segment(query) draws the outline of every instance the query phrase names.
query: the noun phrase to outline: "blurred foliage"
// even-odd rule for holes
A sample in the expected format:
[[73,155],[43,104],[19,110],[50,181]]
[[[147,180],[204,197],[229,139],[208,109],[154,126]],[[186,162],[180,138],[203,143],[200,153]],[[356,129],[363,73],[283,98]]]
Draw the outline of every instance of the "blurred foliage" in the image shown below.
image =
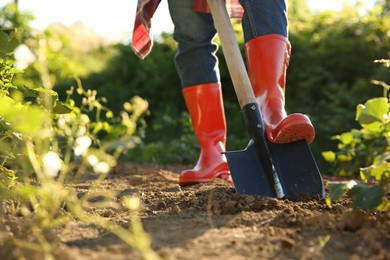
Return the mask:
[[[316,14],[311,18],[305,17],[307,26],[298,28],[295,32],[292,27],[290,34],[290,40],[292,44],[292,54],[287,79],[287,111],[292,112],[302,112],[308,114],[316,128],[316,139],[312,146],[313,151],[320,164],[322,171],[328,174],[333,174],[321,160],[320,152],[337,147],[335,142],[330,142],[330,137],[358,126],[354,120],[355,105],[361,103],[370,98],[381,95],[382,89],[371,84],[371,80],[376,79],[387,81],[390,75],[386,73],[383,67],[373,63],[375,59],[389,57],[390,41],[389,35],[390,21],[389,17],[383,16],[384,9],[379,3],[371,10],[364,10],[359,4],[352,6],[345,6],[341,12],[324,11]],[[291,17],[291,22],[294,26],[295,18]]]
[[[15,84],[38,85],[51,89],[55,85],[62,85],[65,90],[70,84],[70,79],[74,80],[75,77],[85,77],[94,72],[99,72],[103,70],[108,60],[111,56],[112,49],[106,48],[108,45],[103,38],[81,24],[75,24],[69,27],[66,27],[60,24],[52,24],[42,32],[34,34],[36,35],[27,39],[23,44],[30,50],[34,60],[29,67],[25,68],[25,72],[22,77],[15,76]],[[17,48],[15,55],[19,52]]]
[[[332,183],[329,187],[330,195],[329,197],[330,201],[339,199],[346,193],[351,197],[355,205],[362,208],[369,209],[390,210],[390,201],[384,196],[390,192],[390,147],[389,143],[390,133],[390,104],[388,99],[389,95],[390,86],[383,82],[377,81],[373,81],[384,88],[384,96],[370,99],[363,104],[357,106],[355,119],[358,123],[360,127],[338,135],[333,137],[338,143],[338,152],[329,151],[323,152],[324,158],[334,166],[334,172],[341,176],[360,176],[363,183]],[[387,70],[389,67],[390,59],[381,61],[386,64]]]
[[[70,222],[77,220],[89,225],[96,225],[114,234],[140,253],[144,259],[159,259],[158,255],[151,249],[151,240],[144,231],[138,213],[140,204],[138,198],[127,196],[118,200],[116,191],[100,192],[97,188],[116,164],[118,158],[122,152],[136,145],[140,139],[136,134],[137,125],[140,117],[148,108],[147,102],[136,95],[124,103],[119,117],[104,105],[107,99],[98,96],[96,90],[84,89],[77,77],[75,77],[77,85],[67,90],[62,103],[57,92],[51,89],[58,78],[64,79],[67,73],[63,74],[60,67],[70,62],[58,59],[58,70],[48,65],[57,57],[61,58],[61,54],[47,47],[52,39],[46,35],[31,36],[26,42],[39,44],[32,46],[32,55],[26,46],[21,50],[29,57],[38,57],[21,62],[16,45],[24,42],[20,36],[26,26],[13,23],[14,16],[6,17],[1,21],[8,27],[0,29],[0,216],[4,223],[13,227],[0,235],[0,259],[54,259],[60,241],[53,232],[54,228],[63,227]],[[128,211],[130,220],[128,228],[119,225],[102,215],[109,208],[122,208]],[[32,69],[36,68],[38,85],[16,84],[15,75],[23,76],[23,71],[19,68],[20,64],[27,67],[29,62],[33,62]],[[92,175],[93,183],[88,191],[81,194],[74,184],[87,174]],[[67,72],[72,73],[75,67],[69,66]],[[14,60],[14,49],[19,59]],[[80,102],[73,100],[76,95]],[[53,53],[58,55],[52,58]]]
[[6,4],[0,8],[0,28],[3,32],[10,33],[14,34],[13,38],[20,43],[24,42],[27,38],[31,37],[31,28],[29,24],[34,18],[33,14],[29,12],[20,13],[16,1],[14,3],[10,3]]
[[[309,114],[318,134],[311,147],[321,169],[326,174],[332,174],[331,167],[320,157],[323,150],[334,150],[337,145],[336,141],[330,141],[330,137],[358,126],[354,119],[354,106],[381,94],[381,88],[370,83],[374,78],[388,83],[390,75],[382,67],[372,61],[389,57],[390,43],[390,21],[388,0],[377,1],[372,9],[366,11],[361,4],[345,5],[341,12],[329,11],[315,12],[309,9],[305,0],[291,0],[289,4],[289,38],[292,44],[292,54],[288,70],[286,94],[286,108],[289,113],[298,112]],[[128,154],[127,160],[144,162],[171,163],[194,163],[197,159],[199,147],[192,133],[192,128],[181,92],[179,79],[176,73],[173,60],[177,46],[171,34],[165,33],[156,38],[153,51],[145,60],[138,60],[127,43],[118,43],[114,45],[102,45],[82,53],[78,52],[79,45],[72,45],[78,38],[70,28],[68,32],[64,30],[48,30],[43,37],[47,43],[46,54],[47,62],[51,77],[51,83],[62,98],[66,96],[66,87],[75,83],[73,75],[80,76],[84,86],[91,89],[96,89],[100,95],[108,100],[106,106],[116,113],[122,109],[121,104],[136,95],[146,99],[149,104],[149,112],[142,118],[143,122],[137,133],[143,138],[142,144]],[[248,138],[221,48],[217,54],[220,61],[220,68],[227,119],[228,132],[227,149],[232,150],[244,148]],[[42,74],[34,61],[26,70],[24,77],[16,77],[20,84],[30,81],[42,86],[43,80],[38,77]],[[232,20],[242,53],[244,48],[240,20]],[[55,50],[50,47],[53,38],[62,42],[62,48]],[[27,43],[35,55],[39,52],[36,43]]]

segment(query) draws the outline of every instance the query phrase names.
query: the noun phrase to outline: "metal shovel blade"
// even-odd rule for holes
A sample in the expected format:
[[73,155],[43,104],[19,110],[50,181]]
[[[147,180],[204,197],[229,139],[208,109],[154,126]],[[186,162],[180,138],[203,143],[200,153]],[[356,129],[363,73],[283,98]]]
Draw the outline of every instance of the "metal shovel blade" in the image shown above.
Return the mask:
[[278,185],[273,184],[270,180],[271,173],[266,173],[262,164],[259,159],[259,152],[255,148],[254,142],[250,142],[246,149],[239,151],[225,152],[232,178],[237,193],[244,195],[255,195],[275,197],[281,197],[294,198],[304,196],[324,198],[325,192],[322,178],[317,165],[309,147],[306,141],[302,140],[288,144],[275,144],[267,141],[268,150],[277,176]]
[[225,153],[228,163],[231,175],[236,192],[242,195],[258,195],[263,196],[276,197],[276,193],[274,188],[271,184],[260,162],[254,143],[250,142],[247,148],[243,150],[239,151],[233,151]]
[[286,196],[297,197],[304,195],[308,195],[312,197],[318,196],[322,199],[325,195],[323,181],[319,170],[308,144],[305,140],[299,141],[287,144],[275,144],[268,141],[267,144],[272,160],[274,166],[284,193]]

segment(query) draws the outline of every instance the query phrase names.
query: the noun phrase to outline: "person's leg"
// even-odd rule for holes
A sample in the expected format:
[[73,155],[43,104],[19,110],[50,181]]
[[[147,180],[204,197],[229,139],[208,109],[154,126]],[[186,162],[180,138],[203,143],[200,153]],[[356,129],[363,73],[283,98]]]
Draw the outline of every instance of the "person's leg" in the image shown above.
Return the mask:
[[286,72],[289,62],[291,47],[288,36],[287,3],[283,0],[277,0],[273,1],[265,0],[240,0],[245,12],[242,22],[245,40],[245,49],[249,75],[254,93],[258,104],[262,113],[267,135],[269,140],[276,143],[287,143],[305,139],[308,143],[312,142],[315,136],[315,130],[309,118],[305,115],[296,113],[288,116],[285,110],[285,90]]
[[242,20],[242,25],[244,34],[245,42],[247,42],[254,38],[265,35],[274,34],[278,34],[287,38],[288,36],[288,26],[287,9],[287,5],[286,1],[282,0],[240,0],[240,4],[244,7],[244,14]]
[[170,14],[174,25],[174,29],[173,36],[178,44],[177,51],[175,57],[175,64],[177,71],[182,83],[183,88],[194,85],[206,83],[216,83],[220,81],[219,74],[218,61],[216,55],[218,46],[213,40],[216,34],[216,30],[214,26],[212,16],[206,13],[193,12],[193,4],[194,0],[168,0]]
[[179,179],[179,184],[184,185],[201,182],[205,182],[217,177],[229,179],[230,175],[226,159],[224,155],[226,138],[226,127],[221,88],[219,81],[219,76],[218,61],[216,56],[217,46],[213,41],[216,33],[211,15],[203,13],[195,13],[193,10],[193,0],[168,0],[171,17],[175,27],[174,32],[174,38],[178,43],[178,48],[175,57],[175,65],[182,84],[182,92],[188,109],[190,113],[191,119],[195,134],[201,147],[199,159],[194,168],[181,172]]

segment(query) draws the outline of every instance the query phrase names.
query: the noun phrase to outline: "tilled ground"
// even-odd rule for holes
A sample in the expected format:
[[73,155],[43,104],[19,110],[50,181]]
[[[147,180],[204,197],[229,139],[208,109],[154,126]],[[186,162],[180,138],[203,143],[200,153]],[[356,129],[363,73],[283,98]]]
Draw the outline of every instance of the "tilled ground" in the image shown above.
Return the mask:
[[[331,259],[390,259],[390,212],[366,212],[351,208],[351,204],[346,198],[328,209],[324,200],[303,198],[295,201],[253,196],[241,196],[235,193],[232,183],[218,179],[204,184],[182,187],[176,184],[178,174],[184,167],[169,167],[122,164],[115,169],[99,187],[103,191],[118,191],[118,198],[128,195],[137,196],[141,201],[141,217],[144,228],[151,238],[154,251],[163,259]],[[139,254],[113,235],[95,226],[82,224],[76,220],[55,231],[55,235],[60,241],[58,249],[55,255],[56,259],[140,259]],[[128,224],[130,215],[123,209],[110,209],[100,214],[120,224]],[[80,193],[86,191],[93,181],[88,180],[78,185]],[[3,225],[13,224],[8,220]],[[31,259],[39,257],[31,254]]]

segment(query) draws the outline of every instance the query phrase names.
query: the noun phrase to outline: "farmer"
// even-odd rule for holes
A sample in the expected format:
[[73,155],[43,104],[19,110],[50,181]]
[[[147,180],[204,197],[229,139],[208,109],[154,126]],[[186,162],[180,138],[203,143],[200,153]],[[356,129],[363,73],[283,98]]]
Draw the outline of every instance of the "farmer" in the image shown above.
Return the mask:
[[[216,31],[206,0],[168,0],[169,10],[174,26],[173,38],[179,43],[174,59],[176,68],[181,81],[183,95],[190,114],[195,134],[201,146],[200,156],[195,168],[182,171],[179,178],[179,184],[184,185],[208,181],[214,178],[228,179],[230,175],[228,165],[224,155],[226,138],[226,127],[217,57],[216,56],[217,46],[213,41]],[[285,0],[238,0],[227,0],[226,3],[231,17],[237,18],[242,16],[242,24],[245,42],[245,49],[248,72],[256,99],[263,117],[267,136],[270,141],[276,143],[287,143],[304,139],[310,144],[313,140],[316,133],[308,116],[301,114],[292,114],[287,116],[284,106],[284,101],[286,70],[289,62],[291,46],[288,38],[287,4]],[[132,41],[132,47],[135,53],[141,58],[145,58],[152,48],[152,42],[149,36],[150,22],[154,12],[161,0],[138,0],[137,12]]]

